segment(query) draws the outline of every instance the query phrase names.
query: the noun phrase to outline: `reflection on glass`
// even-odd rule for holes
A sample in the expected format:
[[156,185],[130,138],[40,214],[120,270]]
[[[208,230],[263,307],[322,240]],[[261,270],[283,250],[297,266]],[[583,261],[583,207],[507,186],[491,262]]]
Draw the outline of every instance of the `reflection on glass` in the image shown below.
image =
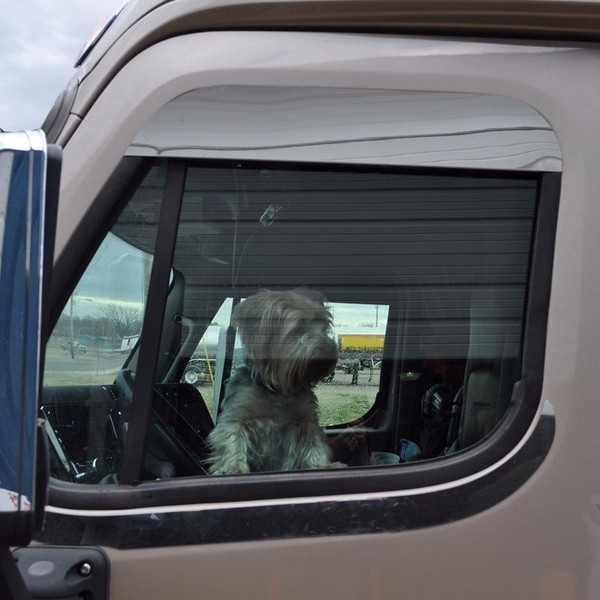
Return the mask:
[[137,249],[110,233],[96,254],[61,314],[48,343],[46,353],[45,385],[112,383],[127,356],[137,341],[140,335],[152,260],[151,256]]

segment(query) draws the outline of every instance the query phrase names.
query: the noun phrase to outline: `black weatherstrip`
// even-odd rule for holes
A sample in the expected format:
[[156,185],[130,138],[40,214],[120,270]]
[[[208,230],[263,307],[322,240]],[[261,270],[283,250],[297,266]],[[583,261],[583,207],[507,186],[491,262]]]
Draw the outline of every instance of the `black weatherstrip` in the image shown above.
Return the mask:
[[[156,241],[156,251],[153,262],[141,338],[137,374],[153,374],[156,369],[161,339],[162,328],[154,326],[163,322],[171,268],[186,175],[186,164],[180,161],[169,161]],[[120,480],[122,484],[132,485],[140,479],[142,462],[153,394],[153,376],[140,376],[135,379]]]

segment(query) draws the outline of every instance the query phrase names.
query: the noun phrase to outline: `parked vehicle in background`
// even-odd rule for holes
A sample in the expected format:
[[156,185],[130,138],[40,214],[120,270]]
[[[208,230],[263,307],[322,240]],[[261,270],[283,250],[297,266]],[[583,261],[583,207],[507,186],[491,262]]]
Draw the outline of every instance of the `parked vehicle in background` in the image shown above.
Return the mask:
[[[44,526],[34,536],[35,544],[18,550],[19,567],[35,597],[76,597],[121,599],[178,597],[327,598],[567,599],[599,597],[600,481],[594,447],[600,424],[596,387],[600,322],[597,316],[600,124],[600,9],[588,2],[411,2],[368,0],[247,1],[139,0],[129,2],[78,61],[75,76],[43,123],[48,141],[63,150],[63,162],[51,280],[41,309],[44,345],[62,314],[63,333],[87,301],[81,334],[115,340],[142,329],[116,369],[100,369],[100,348],[77,362],[53,356],[52,376],[42,380],[38,414],[48,441],[50,474]],[[227,380],[243,360],[234,320],[235,307],[260,289],[308,288],[325,297],[339,341],[339,363],[333,379],[314,388],[326,415],[322,431],[333,449],[348,435],[355,455],[347,468],[215,476],[207,474],[207,438],[217,422]],[[5,550],[0,570],[15,570]],[[27,545],[28,539],[8,537],[2,543]],[[102,306],[118,307],[110,320]],[[342,377],[357,385],[337,385]]]
[[61,344],[61,349],[67,352],[71,352],[71,347],[74,353],[80,352],[81,353],[87,353],[87,347],[83,344],[77,341],[72,342],[70,341],[66,341]]
[[139,339],[139,335],[132,335],[130,336],[122,336],[121,342],[120,351],[124,353],[132,351],[135,347]]

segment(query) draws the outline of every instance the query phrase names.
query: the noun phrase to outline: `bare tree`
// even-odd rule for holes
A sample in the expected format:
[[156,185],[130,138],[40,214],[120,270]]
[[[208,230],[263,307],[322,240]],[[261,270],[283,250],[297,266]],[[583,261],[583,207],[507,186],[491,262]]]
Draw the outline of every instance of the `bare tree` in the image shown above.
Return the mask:
[[142,322],[142,312],[139,308],[114,304],[109,304],[102,307],[101,311],[104,317],[108,319],[114,329],[116,336],[121,337],[139,334],[141,330]]

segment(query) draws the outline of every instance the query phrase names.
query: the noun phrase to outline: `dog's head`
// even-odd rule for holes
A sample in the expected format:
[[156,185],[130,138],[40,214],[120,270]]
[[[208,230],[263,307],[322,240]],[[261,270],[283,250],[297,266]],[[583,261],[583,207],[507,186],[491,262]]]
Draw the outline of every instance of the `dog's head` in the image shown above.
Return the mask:
[[238,328],[244,349],[244,359],[256,376],[267,387],[288,396],[313,387],[334,369],[337,358],[337,346],[330,336],[332,321],[331,315],[324,303],[324,297],[310,290],[272,291],[264,290],[248,298],[236,307],[232,317],[232,324]]

